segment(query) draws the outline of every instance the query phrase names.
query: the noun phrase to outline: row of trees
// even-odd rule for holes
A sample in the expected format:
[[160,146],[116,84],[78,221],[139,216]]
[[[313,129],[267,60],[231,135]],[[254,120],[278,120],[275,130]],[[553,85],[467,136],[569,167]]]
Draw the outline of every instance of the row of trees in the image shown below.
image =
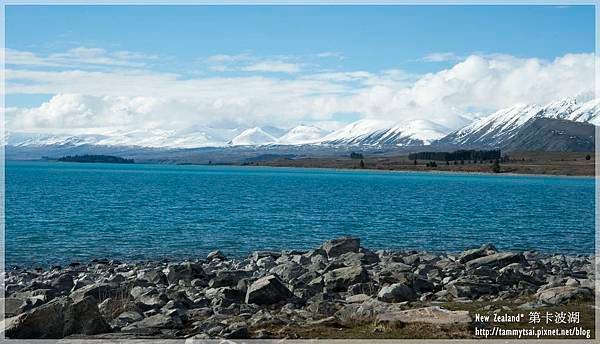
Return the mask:
[[408,156],[410,160],[419,160],[442,161],[479,161],[490,160],[492,161],[501,159],[501,150],[458,150],[453,152],[424,152],[412,153]]

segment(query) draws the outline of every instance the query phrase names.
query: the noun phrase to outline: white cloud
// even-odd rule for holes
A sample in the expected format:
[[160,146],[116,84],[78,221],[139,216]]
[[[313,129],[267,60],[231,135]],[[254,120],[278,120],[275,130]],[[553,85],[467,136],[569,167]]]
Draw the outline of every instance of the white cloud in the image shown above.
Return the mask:
[[233,55],[221,54],[209,56],[206,60],[210,62],[224,63],[227,62],[237,62],[246,60],[250,59],[250,55],[248,53],[245,53],[241,54]]
[[77,47],[61,53],[55,53],[46,55],[36,54],[30,52],[17,50],[8,48],[4,49],[6,65],[56,67],[78,68],[103,66],[118,67],[142,67],[146,66],[148,60],[156,60],[158,56],[124,51],[109,52],[103,49],[99,48]]
[[431,53],[426,55],[422,58],[423,61],[430,62],[439,62],[452,61],[456,61],[461,59],[460,57],[451,52],[439,52],[435,53]]
[[342,53],[338,52],[326,51],[327,52],[323,52],[315,54],[316,57],[321,58],[334,58],[340,60],[346,59],[345,58],[345,57]]
[[[142,70],[114,71],[69,70],[65,71],[14,69],[6,70],[7,94],[57,94],[48,102],[33,108],[13,108],[7,111],[8,128],[12,130],[63,130],[67,129],[133,127],[182,128],[198,124],[219,127],[266,125],[293,126],[302,123],[333,123],[338,113],[357,113],[363,118],[374,118],[398,121],[413,119],[427,119],[451,128],[463,125],[469,117],[519,103],[543,103],[565,97],[594,91],[594,54],[568,54],[550,61],[535,58],[518,58],[508,55],[481,56],[473,55],[442,71],[421,75],[414,75],[398,70],[377,72],[353,71],[308,74],[298,72],[286,78],[261,75],[257,72],[249,76],[184,78],[176,74]],[[254,71],[265,71],[269,67],[265,65]],[[95,56],[96,52],[79,52]]]
[[249,72],[285,73],[292,74],[297,73],[301,71],[302,64],[298,63],[290,62],[294,58],[287,56],[278,56],[265,58],[254,56],[249,53],[244,53],[233,55],[222,54],[214,55],[201,59],[197,61],[207,64],[207,69],[214,72],[232,72],[236,71]]
[[289,73],[291,74],[299,72],[301,68],[300,64],[283,62],[281,61],[263,61],[242,67],[241,70],[245,71],[254,72],[274,72]]

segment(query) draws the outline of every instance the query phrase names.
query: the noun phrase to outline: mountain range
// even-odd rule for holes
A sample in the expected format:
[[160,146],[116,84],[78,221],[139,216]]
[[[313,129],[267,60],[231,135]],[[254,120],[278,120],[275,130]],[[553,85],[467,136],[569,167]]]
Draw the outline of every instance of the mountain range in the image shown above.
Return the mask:
[[363,119],[349,124],[335,131],[328,131],[311,125],[301,125],[287,130],[271,126],[240,129],[217,129],[199,125],[182,130],[144,129],[80,135],[7,132],[5,138],[5,146],[19,148],[103,146],[101,147],[140,147],[152,149],[183,149],[205,147],[222,147],[315,146],[329,147],[350,146],[379,147],[448,147],[499,148],[511,150],[543,150],[576,151],[594,150],[594,127],[600,124],[600,100],[596,99],[581,103],[570,97],[544,105],[532,104],[518,104],[498,111],[488,116],[476,120],[464,127],[453,131],[449,128],[428,120],[414,120],[397,123],[379,120]]

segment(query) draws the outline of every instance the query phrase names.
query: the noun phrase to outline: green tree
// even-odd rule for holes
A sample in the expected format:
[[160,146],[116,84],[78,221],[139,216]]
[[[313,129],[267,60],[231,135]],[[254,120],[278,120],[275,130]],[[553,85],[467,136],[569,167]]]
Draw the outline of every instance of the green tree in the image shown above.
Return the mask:
[[500,164],[498,159],[497,159],[493,162],[492,167],[492,171],[495,173],[500,173],[501,169]]

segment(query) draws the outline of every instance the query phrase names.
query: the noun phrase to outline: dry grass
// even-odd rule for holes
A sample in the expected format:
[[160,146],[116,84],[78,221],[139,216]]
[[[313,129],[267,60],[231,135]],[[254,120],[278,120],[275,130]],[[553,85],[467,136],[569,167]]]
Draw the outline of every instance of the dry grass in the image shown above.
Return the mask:
[[[280,326],[272,324],[263,324],[252,329],[255,334],[259,332],[271,334],[271,338],[323,339],[456,339],[475,338],[475,323],[450,325],[440,325],[420,323],[404,324],[400,323],[390,324],[380,324],[371,320],[363,323],[301,326]],[[513,315],[521,313],[525,313],[525,320],[520,323],[501,323],[487,324],[488,327],[492,325],[507,329],[532,328],[528,321],[528,315],[530,311],[549,312],[580,312],[581,322],[576,325],[589,330],[594,337],[594,311],[590,302],[574,302],[564,306],[554,307],[545,307],[533,310],[517,310],[514,304],[499,302],[475,303],[448,303],[441,306],[447,309],[454,310],[467,310],[474,319],[476,313],[483,315],[493,314],[494,310],[509,306],[511,310],[500,312]],[[544,328],[563,328],[572,327],[573,324],[562,325],[550,324],[547,327],[544,323]],[[476,324],[480,328],[487,326],[482,324]],[[559,339],[563,337],[544,338],[547,339]],[[501,337],[506,340],[512,337]]]
[[[587,153],[553,152],[509,152],[510,162],[501,163],[501,173],[536,174],[586,176],[593,176],[595,168],[594,152]],[[405,155],[399,156],[367,156],[363,159],[366,169],[405,171],[428,171],[461,172],[492,173],[492,164],[488,161],[481,162],[465,161],[464,165],[459,162],[455,165],[452,161],[449,166],[444,162],[438,161],[435,168],[425,166],[428,161],[418,161],[417,165]],[[268,161],[253,162],[252,165],[282,167],[330,168],[347,169],[360,169],[360,160],[347,157],[331,157],[324,158],[280,159]],[[592,159],[586,160],[588,153]]]

